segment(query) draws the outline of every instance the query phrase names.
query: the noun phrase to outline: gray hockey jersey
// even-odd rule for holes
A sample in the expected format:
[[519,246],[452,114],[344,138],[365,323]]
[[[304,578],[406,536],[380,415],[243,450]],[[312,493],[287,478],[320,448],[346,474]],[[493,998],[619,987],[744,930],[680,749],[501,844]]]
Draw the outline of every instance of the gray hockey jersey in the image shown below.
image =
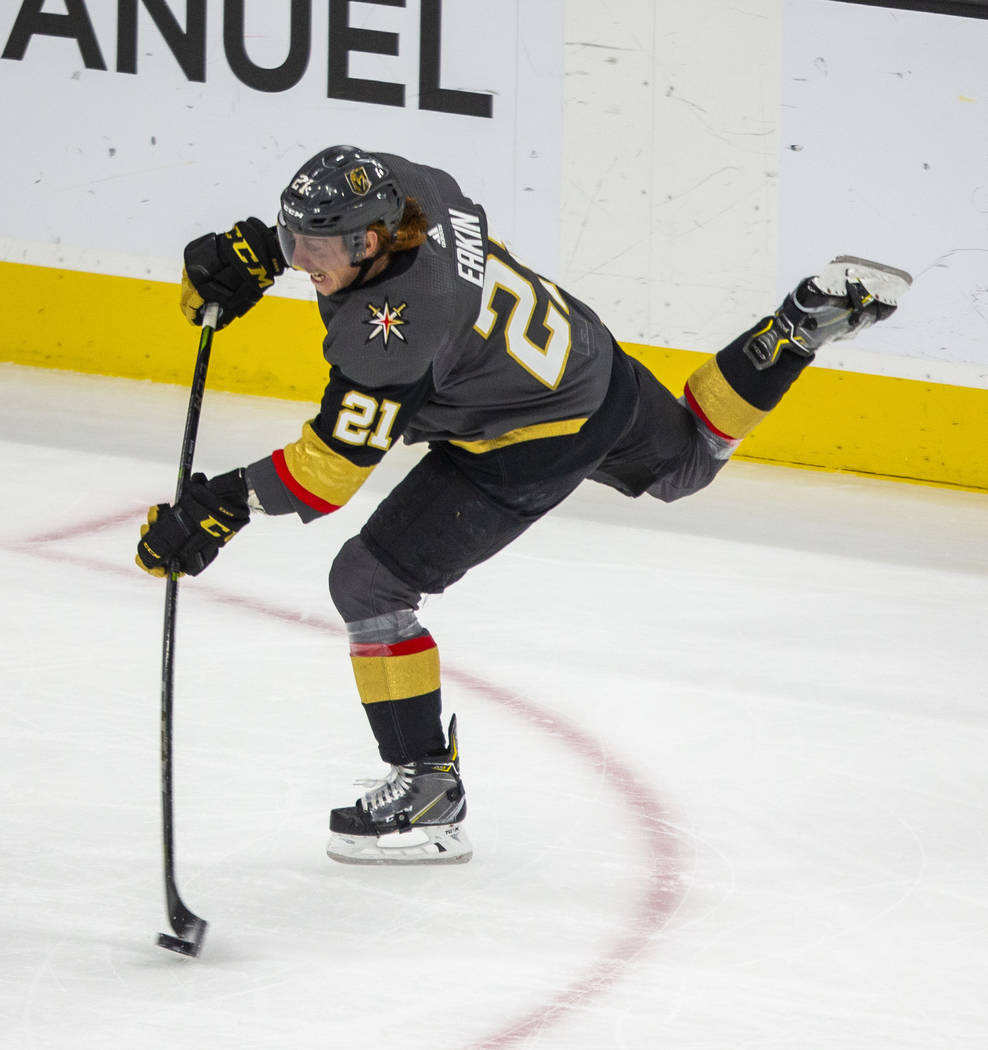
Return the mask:
[[248,477],[267,512],[297,511],[305,521],[338,508],[351,496],[395,441],[449,441],[479,455],[506,444],[577,432],[602,401],[610,378],[613,339],[594,311],[527,267],[489,233],[484,209],[466,197],[449,173],[388,154],[375,153],[422,208],[429,222],[428,236],[420,247],[394,254],[385,272],[365,283],[318,299],[326,331],[322,352],[332,367],[318,416],[304,426],[301,438],[248,469]]

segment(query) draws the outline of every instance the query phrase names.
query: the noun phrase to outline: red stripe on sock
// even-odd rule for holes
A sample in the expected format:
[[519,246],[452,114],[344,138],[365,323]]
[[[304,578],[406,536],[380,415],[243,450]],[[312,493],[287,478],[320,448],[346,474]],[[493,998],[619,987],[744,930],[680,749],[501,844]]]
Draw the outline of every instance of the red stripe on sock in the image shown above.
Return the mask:
[[725,433],[715,426],[706,415],[703,411],[692,392],[687,381],[684,392],[688,405],[694,413],[700,420],[712,433],[725,440],[733,442],[737,440],[734,436]]
[[436,643],[430,634],[427,633],[417,637],[392,644],[374,643],[350,643],[350,656],[357,657],[385,657],[409,655],[422,652],[432,648],[436,648]]

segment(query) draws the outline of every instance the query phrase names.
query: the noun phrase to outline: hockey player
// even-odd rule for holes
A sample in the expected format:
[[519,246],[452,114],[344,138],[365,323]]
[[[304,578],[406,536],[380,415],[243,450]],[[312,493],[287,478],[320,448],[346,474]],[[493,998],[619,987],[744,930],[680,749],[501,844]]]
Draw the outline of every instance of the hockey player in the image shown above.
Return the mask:
[[201,324],[205,303],[220,305],[220,328],[251,309],[287,266],[309,273],[326,331],[322,350],[332,369],[319,412],[285,448],[217,477],[192,476],[178,504],[152,507],[138,547],[137,563],[155,576],[172,569],[197,576],[254,514],[294,515],[307,523],[344,505],[396,441],[427,442],[430,449],[338,553],[330,571],[329,592],[347,628],[356,686],[389,776],[352,805],[331,811],[329,855],[338,861],[364,863],[458,862],[472,856],[462,825],[466,812],[455,717],[443,734],[437,645],[416,614],[422,594],[440,592],[508,544],[588,478],[635,497],[647,493],[667,502],[695,493],[713,479],[745,435],[777,404],[823,343],[855,334],[890,315],[911,278],[900,270],[843,256],[797,286],[778,308],[693,372],[679,401],[620,347],[592,309],[532,270],[489,232],[486,214],[446,172],[391,155],[341,145],[323,150],[300,167],[282,194],[275,227],[251,217],[224,234],[200,236],[185,248],[181,308],[192,324]]

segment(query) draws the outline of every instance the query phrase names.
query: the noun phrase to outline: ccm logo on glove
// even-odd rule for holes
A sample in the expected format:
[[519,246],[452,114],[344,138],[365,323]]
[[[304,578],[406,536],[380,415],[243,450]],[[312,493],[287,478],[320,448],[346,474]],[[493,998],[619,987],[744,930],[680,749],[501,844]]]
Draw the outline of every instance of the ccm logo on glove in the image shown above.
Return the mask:
[[192,241],[185,247],[180,303],[183,314],[192,324],[202,324],[204,303],[212,301],[222,308],[217,330],[221,329],[254,306],[286,266],[274,228],[266,226],[259,218],[251,217],[237,223],[233,229],[223,234],[207,234]]
[[138,545],[136,562],[140,568],[155,576],[164,577],[170,571],[197,576],[214,560],[220,549],[250,520],[244,472],[242,468],[209,480],[201,473],[193,474],[176,505],[160,504],[149,509],[147,524],[141,526],[141,539]]
[[[262,291],[273,285],[274,281],[241,230],[240,225],[236,225],[232,230],[223,235],[231,241],[231,248],[235,254],[245,266],[247,274],[254,278],[258,288]],[[276,275],[281,270],[276,270]],[[234,237],[240,238],[234,241]]]
[[234,531],[212,517],[208,517],[199,522],[200,527],[213,536],[220,539],[225,543],[235,535]]

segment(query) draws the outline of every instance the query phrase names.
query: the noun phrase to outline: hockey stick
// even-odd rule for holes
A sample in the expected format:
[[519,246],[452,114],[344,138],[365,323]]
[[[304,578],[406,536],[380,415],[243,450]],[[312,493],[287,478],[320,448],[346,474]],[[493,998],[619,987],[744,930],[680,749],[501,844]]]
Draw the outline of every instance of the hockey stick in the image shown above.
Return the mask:
[[[162,655],[161,704],[161,783],[164,874],[167,911],[174,935],[159,933],[157,945],[187,956],[196,957],[200,954],[208,923],[186,907],[178,892],[175,875],[172,769],[174,642],[179,573],[170,564],[166,585]],[[175,499],[177,503],[192,472],[192,466],[213,335],[219,317],[219,306],[211,303],[205,307],[202,327],[185,425]]]

